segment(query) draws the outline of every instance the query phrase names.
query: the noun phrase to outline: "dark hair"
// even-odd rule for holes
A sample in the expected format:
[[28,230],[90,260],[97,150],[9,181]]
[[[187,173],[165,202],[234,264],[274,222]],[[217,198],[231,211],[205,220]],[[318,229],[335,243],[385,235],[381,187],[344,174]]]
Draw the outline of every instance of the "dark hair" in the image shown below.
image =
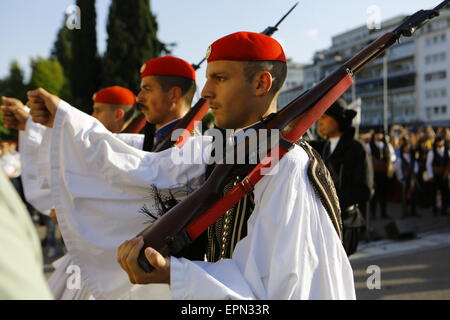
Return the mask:
[[163,91],[165,92],[169,91],[172,87],[178,87],[181,89],[183,97],[186,103],[190,106],[192,102],[196,89],[196,84],[194,80],[182,77],[174,76],[163,76],[157,75],[159,76],[155,76],[156,81],[159,83]]
[[279,61],[245,61],[244,68],[244,72],[247,82],[251,82],[258,73],[267,71],[272,75],[273,79],[272,87],[269,93],[273,96],[280,91],[283,85],[287,75],[287,67],[286,63]]

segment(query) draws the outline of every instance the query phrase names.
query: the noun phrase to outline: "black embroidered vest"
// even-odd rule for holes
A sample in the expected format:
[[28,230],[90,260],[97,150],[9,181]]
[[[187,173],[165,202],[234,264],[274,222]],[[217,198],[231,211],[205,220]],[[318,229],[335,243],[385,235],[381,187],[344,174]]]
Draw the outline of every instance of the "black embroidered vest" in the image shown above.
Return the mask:
[[[214,224],[209,227],[207,232],[208,240],[207,251],[206,255],[209,262],[215,262],[222,259],[231,258],[232,254],[237,243],[239,241],[247,235],[247,222],[254,209],[254,193],[250,192],[220,218]],[[308,168],[308,176],[311,183],[316,194],[325,208],[339,237],[342,241],[342,224],[340,207],[336,191],[330,174],[318,153],[305,141],[301,140],[296,143],[305,150],[310,160]],[[223,193],[226,194],[235,185],[240,182],[243,177],[236,176],[235,179],[226,186]],[[207,173],[208,177],[212,169],[208,167]]]

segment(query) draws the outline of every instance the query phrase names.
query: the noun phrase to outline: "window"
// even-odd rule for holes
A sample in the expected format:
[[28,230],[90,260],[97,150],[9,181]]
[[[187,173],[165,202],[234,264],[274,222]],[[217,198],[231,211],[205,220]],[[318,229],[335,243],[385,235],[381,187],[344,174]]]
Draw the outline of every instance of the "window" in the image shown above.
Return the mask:
[[436,35],[431,37],[426,38],[426,45],[428,46],[437,45],[446,42],[446,38],[447,38],[445,33],[444,33],[440,35]]
[[441,88],[443,89],[433,89],[427,90],[425,94],[427,99],[436,98],[443,98],[447,97],[447,89],[445,88]]
[[431,64],[440,62],[444,62],[446,59],[446,52],[442,52],[440,53],[426,56],[425,59],[426,64]]
[[444,79],[446,79],[447,74],[446,71],[438,71],[440,72],[435,72],[426,74],[425,77],[425,81],[430,82],[430,81],[434,81]]
[[437,116],[439,115],[443,115],[447,114],[447,106],[435,106],[431,107],[427,107],[426,110],[426,114],[428,119],[430,119],[433,115]]
[[432,26],[433,30],[439,30],[443,29],[447,27],[447,20],[443,19],[439,20],[435,22],[434,22]]

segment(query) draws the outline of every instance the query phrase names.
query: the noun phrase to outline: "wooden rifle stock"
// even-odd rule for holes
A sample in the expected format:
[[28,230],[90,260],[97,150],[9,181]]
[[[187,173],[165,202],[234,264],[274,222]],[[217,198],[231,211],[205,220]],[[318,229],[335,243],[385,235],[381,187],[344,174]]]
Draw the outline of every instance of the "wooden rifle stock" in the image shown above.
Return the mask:
[[[144,240],[144,248],[151,246],[165,256],[174,255],[191,242],[186,233],[183,232],[192,221],[203,213],[221,198],[223,189],[229,180],[229,177],[233,169],[233,165],[221,164],[216,167],[201,188],[190,194],[186,201],[182,201],[157,220],[150,226],[142,231],[138,236],[143,236]],[[144,250],[141,250],[138,260],[139,264],[145,271],[149,272],[153,269],[145,257]]]
[[[153,269],[146,259],[144,252],[146,247],[152,247],[166,256],[174,255],[191,241],[185,229],[197,218],[210,208],[214,203],[220,199],[223,188],[234,177],[230,174],[235,170],[237,165],[227,164],[218,164],[214,169],[212,173],[206,181],[200,188],[170,210],[138,235],[144,237],[144,246],[138,258],[138,263],[145,271],[149,272]],[[385,34],[351,58],[334,72],[312,88],[294,100],[277,114],[272,116],[265,124],[264,129],[277,129],[282,130],[290,127],[292,132],[299,126],[298,121],[307,112],[311,115],[312,107],[341,81],[350,74],[354,74],[364,69],[366,65],[378,57],[391,46],[397,42],[401,36],[411,36],[417,28],[421,26],[430,19],[438,15],[438,11],[448,4],[450,0],[446,0],[434,9],[426,11],[422,10],[410,17],[395,30]],[[244,173],[248,174],[256,165],[246,165]],[[317,121],[321,115],[321,111],[314,115]],[[236,153],[240,145],[236,145],[232,152]],[[223,163],[229,158],[225,155]]]

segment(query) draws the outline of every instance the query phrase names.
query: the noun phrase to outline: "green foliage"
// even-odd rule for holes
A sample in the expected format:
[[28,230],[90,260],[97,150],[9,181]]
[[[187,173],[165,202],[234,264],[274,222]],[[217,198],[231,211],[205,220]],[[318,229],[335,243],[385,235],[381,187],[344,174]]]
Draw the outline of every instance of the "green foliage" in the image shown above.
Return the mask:
[[67,16],[65,13],[63,21],[63,24],[57,34],[57,38],[52,49],[50,57],[59,61],[63,69],[66,80],[61,94],[61,98],[67,101],[72,101],[72,96],[71,92],[72,88],[72,71],[73,55],[72,51],[73,37],[73,31],[67,28],[66,25]]
[[81,12],[81,29],[75,29],[71,31],[73,39],[72,48],[72,61],[70,73],[71,73],[71,87],[73,99],[72,103],[83,111],[90,113],[92,112],[92,94],[98,90],[100,81],[100,60],[97,49],[96,24],[96,20],[95,1],[89,0],[77,0],[76,3],[80,8]]
[[[3,122],[3,114],[4,113],[0,112],[0,141],[16,140],[17,138],[17,131],[15,130],[11,130],[4,127]],[[0,100],[0,106],[2,103],[1,98]]]
[[24,102],[26,101],[26,97],[27,87],[24,83],[24,79],[23,72],[20,67],[17,61],[13,61],[10,66],[10,74],[4,79],[0,81],[0,96],[15,97]]
[[204,117],[202,120],[202,130],[203,134],[209,129],[213,127],[214,127],[214,115],[210,112],[208,112]]
[[63,70],[60,63],[57,60],[51,59],[38,58],[31,61],[32,72],[30,81],[29,85],[30,89],[33,89],[41,87],[53,94],[60,96],[64,87],[65,82],[65,78]]
[[155,17],[151,12],[150,4],[149,0],[132,0],[128,1],[116,0],[112,0],[109,12],[107,28],[108,36],[107,45],[107,49],[104,57],[102,82],[103,86],[116,85],[120,85],[128,88],[136,93],[139,91],[140,77],[139,70],[143,63],[148,60],[158,56],[163,52],[169,52],[166,47],[157,37],[157,31],[158,27]]

